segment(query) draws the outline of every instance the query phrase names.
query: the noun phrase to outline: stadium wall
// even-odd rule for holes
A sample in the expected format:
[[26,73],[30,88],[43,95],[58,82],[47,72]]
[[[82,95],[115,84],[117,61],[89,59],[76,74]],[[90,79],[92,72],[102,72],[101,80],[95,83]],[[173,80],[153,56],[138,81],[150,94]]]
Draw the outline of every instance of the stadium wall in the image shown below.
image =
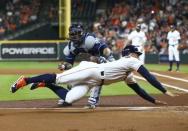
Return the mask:
[[52,40],[34,40],[30,41],[22,40],[16,41],[12,40],[14,41],[0,41],[0,60],[6,60],[4,61],[11,60],[25,60],[29,61],[36,60],[58,60],[62,59],[59,57],[61,57],[60,53],[62,53],[62,49],[66,44],[67,43],[66,41]]
[[[43,41],[38,40],[36,41],[20,41],[0,42],[0,59],[1,61],[6,60],[4,61],[11,60],[30,60],[28,61],[37,60],[52,60],[59,61],[59,60],[63,61],[65,57],[63,54],[63,50],[67,43],[67,41],[57,41],[53,40]],[[146,54],[145,63],[150,64],[167,63],[168,61],[168,55],[148,54]],[[181,63],[184,64],[188,64],[188,54],[180,54]],[[89,60],[89,55],[83,54],[85,55],[81,54],[76,58],[76,61],[79,61],[83,59],[85,60]]]
[[[146,54],[145,63],[150,64],[155,64],[164,63],[168,63],[168,54],[161,55],[157,54]],[[187,57],[188,59],[188,54],[180,54],[180,59],[182,64],[188,64],[188,60]]]

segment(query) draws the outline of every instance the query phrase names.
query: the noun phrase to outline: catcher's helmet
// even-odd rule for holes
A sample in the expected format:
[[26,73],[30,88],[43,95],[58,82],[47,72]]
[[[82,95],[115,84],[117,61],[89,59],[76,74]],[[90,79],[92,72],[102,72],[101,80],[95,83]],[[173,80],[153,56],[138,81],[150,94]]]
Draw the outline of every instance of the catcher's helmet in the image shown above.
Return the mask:
[[69,39],[73,41],[80,41],[81,40],[84,33],[84,30],[82,25],[80,24],[72,24],[69,28]]
[[136,46],[132,45],[129,45],[125,47],[122,51],[122,56],[126,56],[130,54],[131,53],[135,53],[139,56],[142,54],[138,49]]

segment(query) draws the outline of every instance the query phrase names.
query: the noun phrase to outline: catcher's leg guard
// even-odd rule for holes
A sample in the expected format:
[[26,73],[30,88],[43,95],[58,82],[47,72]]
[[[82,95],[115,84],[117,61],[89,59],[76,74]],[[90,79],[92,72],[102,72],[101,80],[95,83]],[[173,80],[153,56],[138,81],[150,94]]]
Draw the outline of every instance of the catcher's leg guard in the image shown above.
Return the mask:
[[102,87],[100,86],[95,86],[97,87],[93,87],[90,91],[90,97],[88,99],[88,104],[91,105],[98,105],[100,100],[100,95]]

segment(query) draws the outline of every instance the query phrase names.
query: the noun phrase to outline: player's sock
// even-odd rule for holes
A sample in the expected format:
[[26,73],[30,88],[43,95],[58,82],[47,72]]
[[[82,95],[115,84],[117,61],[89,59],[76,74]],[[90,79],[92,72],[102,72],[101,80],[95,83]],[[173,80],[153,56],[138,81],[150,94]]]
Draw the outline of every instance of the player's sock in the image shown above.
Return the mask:
[[29,77],[25,78],[27,84],[36,83],[40,82],[49,83],[55,83],[56,79],[56,74],[45,74],[36,76],[32,77]]
[[57,95],[62,99],[65,100],[66,95],[68,91],[68,90],[64,88],[61,86],[60,86],[53,84],[49,83],[51,84],[46,84],[46,88],[47,87],[50,89]]
[[178,61],[176,61],[177,69],[176,68],[177,72],[179,70],[180,62]]
[[170,65],[169,70],[170,72],[172,70],[173,62],[173,61],[169,61],[169,67]]

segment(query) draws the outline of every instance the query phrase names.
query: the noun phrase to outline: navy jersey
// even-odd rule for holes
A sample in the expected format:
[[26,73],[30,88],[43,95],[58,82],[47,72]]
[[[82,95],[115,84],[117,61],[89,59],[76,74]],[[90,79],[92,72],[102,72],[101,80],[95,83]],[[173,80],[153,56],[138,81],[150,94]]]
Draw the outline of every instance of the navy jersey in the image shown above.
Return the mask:
[[73,42],[74,41],[69,41],[68,45],[64,48],[65,61],[69,63],[73,64],[76,56],[80,53],[87,53],[93,56],[103,56],[103,50],[108,47],[107,46],[104,42],[100,40],[96,37],[95,36],[95,35],[89,33],[85,33],[81,41]]

